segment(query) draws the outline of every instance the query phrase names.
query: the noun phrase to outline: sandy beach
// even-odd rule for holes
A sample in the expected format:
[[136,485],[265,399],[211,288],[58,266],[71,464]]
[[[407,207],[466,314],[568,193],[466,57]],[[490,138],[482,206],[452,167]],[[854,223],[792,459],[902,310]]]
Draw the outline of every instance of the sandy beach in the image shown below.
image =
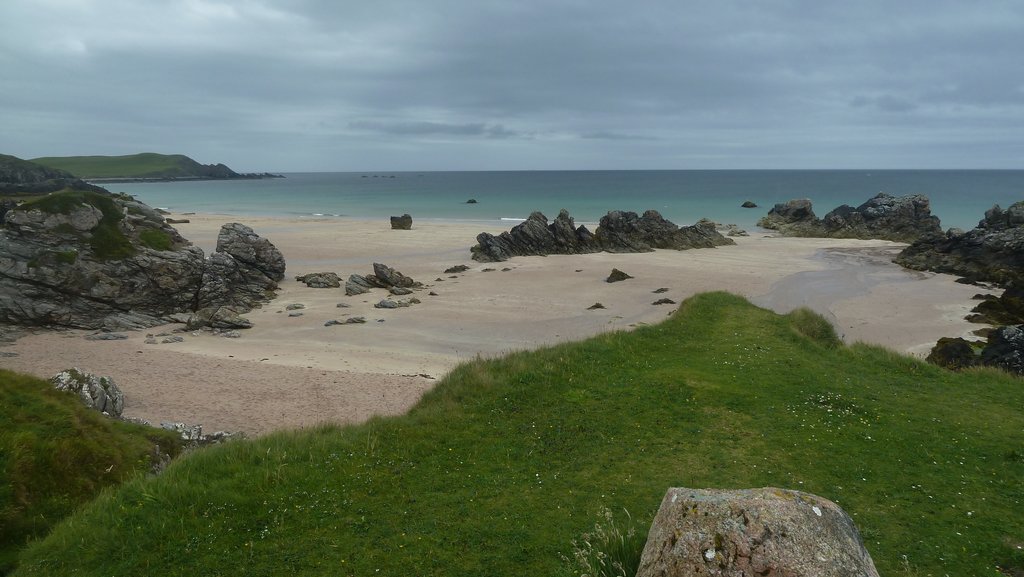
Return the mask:
[[[175,227],[209,254],[221,224],[241,221],[272,242],[283,252],[289,268],[276,300],[246,315],[255,324],[235,340],[206,333],[182,333],[184,343],[144,344],[147,335],[173,331],[179,324],[130,333],[126,341],[87,341],[82,331],[51,332],[26,336],[4,350],[18,355],[0,360],[3,367],[47,378],[69,366],[112,377],[126,393],[125,415],[152,421],[182,421],[213,430],[239,431],[252,435],[328,422],[350,423],[407,410],[446,373],[460,362],[658,322],[676,307],[651,304],[660,297],[680,301],[701,291],[728,290],[781,313],[806,305],[830,318],[847,342],[863,341],[923,356],[941,336],[965,336],[979,327],[963,320],[980,288],[956,283],[955,277],[904,270],[888,261],[903,245],[884,241],[781,238],[757,233],[737,239],[737,246],[685,251],[515,258],[505,263],[475,263],[468,252],[478,232],[500,233],[500,223],[415,222],[412,231],[391,230],[388,222],[322,218],[244,218],[210,214],[179,216],[192,221]],[[372,307],[388,294],[382,289],[349,298],[342,289],[313,289],[295,281],[295,275],[329,270],[343,276],[372,273],[372,262],[386,263],[426,286],[415,295],[422,303],[390,311]],[[324,326],[325,321],[364,315],[366,324]],[[636,278],[611,284],[604,280],[614,266]],[[470,266],[466,272],[451,276],[442,271],[458,263]],[[302,316],[289,316],[286,304],[303,304]],[[598,301],[606,308],[587,310]]]

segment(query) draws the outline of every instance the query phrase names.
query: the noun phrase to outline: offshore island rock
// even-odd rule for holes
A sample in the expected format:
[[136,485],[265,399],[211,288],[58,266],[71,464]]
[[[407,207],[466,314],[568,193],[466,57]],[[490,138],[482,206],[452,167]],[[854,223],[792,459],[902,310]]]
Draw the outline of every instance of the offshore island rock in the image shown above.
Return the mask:
[[576,227],[571,216],[563,209],[552,223],[540,212],[533,212],[526,221],[497,236],[485,232],[477,236],[478,244],[471,249],[473,259],[482,262],[501,262],[515,256],[544,256],[554,254],[586,254],[604,251],[616,253],[647,252],[660,248],[681,250],[735,244],[732,240],[720,235],[712,225],[700,223],[692,226],[680,228],[664,218],[656,211],[650,210],[639,216],[635,212],[613,211],[602,217],[596,231],[592,233],[584,226]]
[[806,237],[873,239],[881,239],[899,242],[913,242],[919,239],[941,234],[939,219],[930,213],[930,200],[925,195],[912,195],[897,197],[884,193],[880,193],[856,208],[843,205],[831,211],[821,219],[817,219],[812,209],[811,201],[806,199],[793,200],[775,205],[766,216],[759,220],[757,225],[768,229],[777,230],[785,236]]
[[127,196],[87,190],[55,193],[10,209],[0,230],[0,323],[35,326],[57,326],[90,329],[132,329],[158,325],[176,313],[191,312],[207,306],[234,306],[247,310],[271,298],[284,271],[284,257],[269,243],[241,224],[225,224],[218,237],[217,252],[205,260],[203,251],[182,237],[156,210]]

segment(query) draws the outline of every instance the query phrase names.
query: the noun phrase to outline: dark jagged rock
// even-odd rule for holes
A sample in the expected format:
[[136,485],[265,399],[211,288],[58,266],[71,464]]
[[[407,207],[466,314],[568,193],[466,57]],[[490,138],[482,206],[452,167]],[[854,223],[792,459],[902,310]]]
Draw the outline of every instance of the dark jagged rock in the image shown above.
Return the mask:
[[552,254],[583,254],[596,252],[600,250],[594,241],[593,235],[583,226],[576,228],[572,218],[567,211],[562,210],[554,222],[549,225],[547,217],[539,212],[533,212],[524,222],[497,236],[485,232],[477,236],[478,244],[471,249],[473,259],[482,262],[502,262],[514,256],[544,256]]
[[980,359],[969,342],[962,338],[955,338],[945,337],[938,340],[925,361],[948,369],[957,370],[978,365]]
[[882,239],[900,242],[913,242],[919,239],[941,234],[939,219],[930,213],[930,200],[925,195],[912,195],[897,197],[884,193],[880,193],[856,208],[843,205],[831,211],[820,220],[815,217],[810,200],[802,199],[776,204],[769,214],[758,222],[758,226],[779,231],[786,236],[873,239]]
[[466,201],[466,204],[476,204],[479,202],[475,199],[471,198]]
[[697,575],[742,577],[769,576],[806,577],[878,577],[878,573],[853,521],[839,506],[828,500],[808,493],[772,488],[733,491],[673,488],[666,494],[651,527],[640,561],[637,577],[687,577]]
[[634,278],[634,277],[614,267],[606,280],[607,283],[611,283],[618,282]]
[[345,289],[347,296],[353,296],[365,293],[376,286],[372,284],[363,275],[352,274],[346,282]]
[[984,294],[984,299],[971,311],[981,318],[975,319],[986,324],[1001,325],[1024,324],[1024,288],[1009,287],[998,297]]
[[997,367],[1018,375],[1024,375],[1024,325],[1003,326],[995,330],[989,338],[988,343],[981,353],[981,365]]
[[652,302],[652,305],[675,304],[677,302],[673,300],[668,298],[662,298]]
[[594,303],[594,304],[587,308],[587,310],[593,310],[604,309],[606,308],[602,303],[598,302]]
[[314,288],[338,288],[341,284],[341,279],[335,272],[321,272],[317,273],[311,273],[304,275],[295,276],[296,281],[304,283],[307,287]]
[[741,208],[757,208],[758,206],[757,204],[749,200],[742,202]]
[[989,282],[1004,286],[1015,286],[1024,288],[1024,202],[1016,202],[1004,211],[997,205],[988,211],[977,227],[967,232],[951,228],[946,234],[922,238],[902,251],[894,261],[900,265],[917,270],[928,270],[961,276],[972,282]]
[[36,326],[59,326],[92,329],[142,328],[161,324],[175,313],[189,312],[208,306],[233,305],[249,309],[271,298],[284,271],[284,260],[274,246],[240,224],[225,225],[218,239],[218,251],[207,261],[202,250],[188,242],[153,209],[126,196],[88,190],[54,193],[10,210],[0,231],[0,323]]
[[455,265],[444,270],[444,274],[452,274],[464,272],[470,269],[467,265]]
[[692,248],[706,248],[734,243],[715,230],[713,225],[700,224],[680,228],[664,218],[656,211],[646,211],[642,217],[633,212],[613,211],[602,217],[598,228],[593,234],[584,226],[576,227],[571,216],[563,209],[550,225],[542,213],[534,211],[526,221],[497,236],[485,232],[477,236],[478,244],[471,249],[473,260],[485,262],[503,261],[515,256],[544,256],[554,254],[586,254],[603,251],[619,253],[632,252],[648,252],[658,248],[682,250]]
[[420,288],[422,284],[386,265],[379,263],[373,263],[374,273],[365,277],[366,281],[372,285],[379,288],[390,288],[394,287],[409,288]]
[[404,214],[401,216],[391,216],[390,219],[391,228],[397,230],[411,230],[413,219],[409,214]]

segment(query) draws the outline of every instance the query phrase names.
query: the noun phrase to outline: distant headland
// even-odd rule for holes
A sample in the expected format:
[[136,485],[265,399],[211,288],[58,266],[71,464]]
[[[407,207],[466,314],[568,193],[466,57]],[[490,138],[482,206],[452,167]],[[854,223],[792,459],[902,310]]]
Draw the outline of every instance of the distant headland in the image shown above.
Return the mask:
[[238,173],[221,163],[204,165],[187,156],[178,154],[170,155],[155,153],[141,153],[132,155],[116,156],[86,156],[44,157],[32,159],[34,163],[50,168],[65,171],[87,181],[100,183],[135,182],[160,182],[186,180],[217,180],[242,179],[285,178],[281,175],[266,172],[260,173]]

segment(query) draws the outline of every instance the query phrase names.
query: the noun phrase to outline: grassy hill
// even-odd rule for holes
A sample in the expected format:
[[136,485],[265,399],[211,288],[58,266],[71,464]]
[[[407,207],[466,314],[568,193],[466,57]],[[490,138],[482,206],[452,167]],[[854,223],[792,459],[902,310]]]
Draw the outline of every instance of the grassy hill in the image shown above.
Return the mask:
[[572,575],[561,555],[571,555],[571,541],[593,526],[601,509],[627,510],[644,531],[669,486],[733,488],[774,486],[804,490],[835,500],[854,518],[882,575],[998,575],[996,567],[1020,571],[1024,560],[1024,387],[1021,380],[989,369],[955,374],[873,346],[840,346],[828,322],[804,310],[780,317],[725,293],[694,296],[663,324],[460,366],[406,416],[374,419],[364,425],[282,433],[204,450],[175,461],[159,478],[137,478],[91,502],[25,553],[17,575],[432,575]]
[[114,421],[84,407],[76,396],[55,390],[45,381],[0,369],[0,575],[12,569],[18,551],[32,538],[42,537],[58,522],[84,503],[94,498],[104,488],[118,484],[150,469],[154,444],[159,444],[163,451],[173,455],[180,451],[181,441],[171,432]]
[[156,178],[235,178],[241,176],[223,164],[203,165],[184,155],[169,155],[154,153],[142,153],[133,155],[117,156],[90,156],[46,157],[31,159],[35,163],[69,172],[83,179]]

